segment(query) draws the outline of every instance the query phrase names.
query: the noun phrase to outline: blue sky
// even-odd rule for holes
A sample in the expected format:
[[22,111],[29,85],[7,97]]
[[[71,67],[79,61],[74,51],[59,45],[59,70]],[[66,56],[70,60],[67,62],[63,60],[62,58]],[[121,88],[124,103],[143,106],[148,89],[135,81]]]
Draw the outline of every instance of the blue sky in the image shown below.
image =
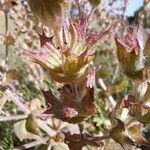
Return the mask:
[[126,13],[126,16],[133,16],[135,11],[140,8],[143,4],[143,0],[129,0]]
[[[143,0],[128,0],[126,13],[124,14],[127,16],[133,16],[135,11],[140,8],[143,4]],[[116,7],[122,6],[122,0],[117,0],[114,4],[113,6]],[[103,0],[103,2],[107,5],[108,0]]]

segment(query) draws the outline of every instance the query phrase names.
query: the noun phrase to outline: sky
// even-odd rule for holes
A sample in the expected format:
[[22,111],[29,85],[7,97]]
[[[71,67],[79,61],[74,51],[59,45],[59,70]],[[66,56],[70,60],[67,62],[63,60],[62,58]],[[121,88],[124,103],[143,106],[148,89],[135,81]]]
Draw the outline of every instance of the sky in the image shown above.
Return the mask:
[[133,16],[135,11],[140,8],[143,4],[143,0],[129,0],[127,7],[127,10],[125,15],[128,16]]
[[[128,0],[126,14],[125,12],[125,16],[133,16],[135,11],[140,8],[143,4],[143,0]],[[118,7],[122,5],[122,1],[121,3],[122,0],[117,0],[114,4],[113,6],[116,7]],[[109,0],[104,0],[104,3],[107,3],[108,1]]]

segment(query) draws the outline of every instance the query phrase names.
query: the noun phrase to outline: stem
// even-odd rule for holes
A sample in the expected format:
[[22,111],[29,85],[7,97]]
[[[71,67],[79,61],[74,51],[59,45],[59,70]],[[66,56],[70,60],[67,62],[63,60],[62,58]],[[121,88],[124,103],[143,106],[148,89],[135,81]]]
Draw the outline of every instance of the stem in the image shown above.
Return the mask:
[[[116,102],[112,96],[110,96],[112,95],[108,96],[108,98],[112,106],[113,109],[116,105]],[[103,79],[100,78],[99,81],[100,86],[101,86],[104,91],[107,91],[107,88],[103,80]]]
[[42,144],[46,143],[49,139],[48,135],[47,137],[42,138],[42,140],[37,140],[23,145],[18,147],[19,148],[14,148],[14,150],[23,150],[31,148],[39,145]]
[[0,122],[11,121],[15,121],[25,119],[29,116],[27,115],[16,115],[14,116],[7,116],[9,117],[5,116],[0,116]]
[[75,88],[76,96],[79,103],[80,101],[80,97],[78,91],[78,86],[79,85],[75,84]]
[[5,12],[5,31],[6,35],[8,31],[8,14],[9,13]]
[[122,5],[121,5],[123,9],[122,12],[122,20],[123,22],[125,18],[126,6],[126,2],[124,0],[120,1],[122,2]]
[[[8,56],[9,47],[6,42],[5,47],[5,60],[6,70],[7,70]],[[8,24],[9,26],[8,21],[8,12],[5,12],[5,34],[7,37],[8,29]]]
[[80,133],[82,139],[84,139],[83,131],[84,129],[82,124],[78,124],[79,129]]
[[119,68],[119,64],[117,64],[116,67],[113,77],[112,82],[113,84],[117,76]]
[[[97,142],[111,138],[109,134],[110,133],[106,134],[103,134],[105,135],[95,137],[93,136],[87,137],[90,135],[87,134],[82,135],[84,136],[84,142],[89,142],[87,143],[91,142],[89,143]],[[64,137],[69,141],[71,141],[77,143],[78,141],[79,140],[72,138],[70,138],[67,136]]]
[[92,137],[88,139],[86,139],[87,141],[94,142],[108,139],[109,137],[110,139],[110,135],[108,134],[104,134],[104,135],[96,137]]
[[81,9],[79,0],[75,1],[77,2],[77,5],[79,13],[79,18],[81,15]]
[[43,121],[39,119],[37,121],[39,127],[44,131],[51,137],[56,135],[58,133],[56,131],[52,129]]
[[59,130],[61,126],[62,122],[60,119],[58,122],[58,125],[56,126],[56,130]]

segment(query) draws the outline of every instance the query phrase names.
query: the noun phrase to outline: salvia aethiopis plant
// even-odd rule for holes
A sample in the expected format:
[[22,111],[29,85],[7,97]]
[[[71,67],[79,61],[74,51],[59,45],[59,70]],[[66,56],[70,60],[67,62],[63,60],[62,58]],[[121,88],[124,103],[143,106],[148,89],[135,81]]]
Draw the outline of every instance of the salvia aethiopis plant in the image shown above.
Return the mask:
[[[57,0],[53,1],[49,0],[30,0],[29,4],[33,12],[43,24],[51,29],[53,34],[51,37],[46,36],[44,31],[40,34],[41,50],[35,52],[31,51],[27,52],[31,59],[42,66],[48,73],[54,81],[60,83],[61,85],[58,89],[59,95],[54,95],[52,91],[42,91],[48,105],[47,110],[43,113],[50,114],[59,119],[71,123],[80,123],[90,116],[97,113],[94,103],[94,90],[93,85],[95,78],[95,69],[93,61],[95,57],[95,47],[97,46],[97,42],[107,35],[111,33],[110,29],[107,30],[101,33],[94,33],[89,31],[88,27],[91,16],[91,14],[86,14],[82,13],[79,17],[72,19],[68,17],[69,7],[68,1],[62,0]],[[149,82],[146,82],[147,88],[143,95],[143,85],[140,92],[135,90],[135,95],[130,95],[119,101],[117,103],[115,107],[109,115],[111,126],[111,128],[107,134],[124,148],[124,144],[129,144],[134,146],[138,144],[150,146],[150,142],[144,137],[142,129],[142,124],[148,124],[150,119],[149,116],[149,103],[147,103],[149,97]],[[150,35],[146,30],[142,28],[142,25],[135,25],[137,26],[130,27],[128,32],[123,39],[116,35],[115,34],[115,39],[117,47],[117,54],[120,65],[123,71],[133,82],[137,81],[144,82],[144,71],[149,67],[150,45]],[[93,8],[99,4],[98,1],[88,1],[92,4]],[[122,118],[122,115],[127,108],[128,112],[125,119],[125,122]]]
[[54,35],[51,37],[47,37],[44,32],[40,36],[41,50],[36,52],[28,52],[29,56],[37,63],[47,70],[48,74],[52,77],[53,80],[57,82],[62,83],[62,87],[58,89],[60,94],[60,98],[56,98],[51,91],[43,91],[44,96],[50,106],[50,107],[45,113],[53,114],[56,118],[73,123],[80,122],[84,119],[91,115],[96,113],[96,109],[94,105],[94,92],[93,85],[95,78],[95,68],[93,62],[95,55],[94,49],[97,43],[101,38],[110,33],[110,28],[102,33],[90,33],[88,30],[88,26],[90,15],[81,14],[83,15],[77,19],[73,21],[66,16],[67,8],[69,8],[69,4],[65,1],[61,0],[55,1],[44,0],[38,1],[39,2],[30,0],[29,3],[32,10],[42,23],[47,26],[52,30]]
[[[0,128],[1,132],[0,139],[0,149],[13,149],[13,145],[16,146],[20,145],[16,139],[12,141],[13,131],[18,139],[24,143],[24,140],[36,140],[14,149],[27,149],[31,147],[35,147],[35,149],[64,149],[68,150],[95,149],[112,149],[114,150],[123,148],[129,150],[141,146],[150,147],[150,141],[144,134],[149,130],[150,118],[150,83],[149,79],[150,51],[150,35],[147,30],[143,28],[144,25],[140,24],[129,26],[127,32],[122,32],[126,27],[125,12],[129,1],[125,0],[122,8],[114,8],[115,0],[109,0],[106,11],[105,6],[99,7],[100,0],[4,0],[0,2],[0,16],[4,14],[5,26],[5,33],[0,34],[0,43],[5,45],[6,56],[4,60],[8,59],[5,64],[0,65],[0,122],[5,122],[5,124],[0,123]],[[113,33],[110,29],[106,30],[106,26],[112,26],[113,30],[119,32],[112,38],[105,40],[104,36]],[[11,69],[16,53],[18,58],[22,58],[27,66],[23,67],[15,58],[15,69]],[[33,51],[27,51],[28,57],[36,63],[31,63],[28,59],[24,59],[24,51],[18,51],[21,49],[25,49],[29,46]],[[40,85],[45,85],[42,80],[48,85],[50,90],[39,92]],[[18,121],[13,125],[14,130],[9,131],[5,125],[9,125],[8,121]],[[115,40],[118,62],[112,51]],[[15,25],[14,32],[10,28],[12,19]],[[119,73],[119,66],[120,66],[126,77]],[[122,12],[120,19],[116,13],[117,10]],[[42,99],[41,92],[46,101],[46,106]],[[13,52],[10,50],[12,46],[16,46]],[[117,100],[120,95],[126,95],[121,98]],[[47,75],[42,72],[47,70]],[[33,14],[29,12],[31,7]],[[38,29],[37,33],[32,29]],[[144,7],[143,11],[145,14],[146,10]],[[100,29],[105,31],[99,33]],[[15,108],[11,105],[13,101]],[[96,84],[93,86],[96,77]],[[39,41],[41,47],[39,49]],[[3,133],[6,138],[3,138]],[[146,0],[145,4],[149,2]],[[28,1],[30,6],[28,7]],[[123,80],[119,81],[123,77]]]

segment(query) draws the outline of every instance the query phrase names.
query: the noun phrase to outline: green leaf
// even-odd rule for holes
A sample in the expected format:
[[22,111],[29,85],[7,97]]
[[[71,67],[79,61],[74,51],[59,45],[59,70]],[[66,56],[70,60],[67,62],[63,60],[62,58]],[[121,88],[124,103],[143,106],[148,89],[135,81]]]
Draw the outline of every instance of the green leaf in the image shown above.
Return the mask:
[[33,140],[41,139],[42,140],[40,137],[40,136],[33,134],[27,131],[26,126],[26,122],[28,121],[24,120],[20,120],[22,121],[18,121],[18,122],[14,124],[14,129],[16,136],[20,139],[18,140],[22,141],[26,139],[35,139]]
[[36,118],[32,115],[31,115],[27,118],[26,123],[26,129],[27,131],[36,135],[41,136],[42,134],[37,124],[37,122]]

